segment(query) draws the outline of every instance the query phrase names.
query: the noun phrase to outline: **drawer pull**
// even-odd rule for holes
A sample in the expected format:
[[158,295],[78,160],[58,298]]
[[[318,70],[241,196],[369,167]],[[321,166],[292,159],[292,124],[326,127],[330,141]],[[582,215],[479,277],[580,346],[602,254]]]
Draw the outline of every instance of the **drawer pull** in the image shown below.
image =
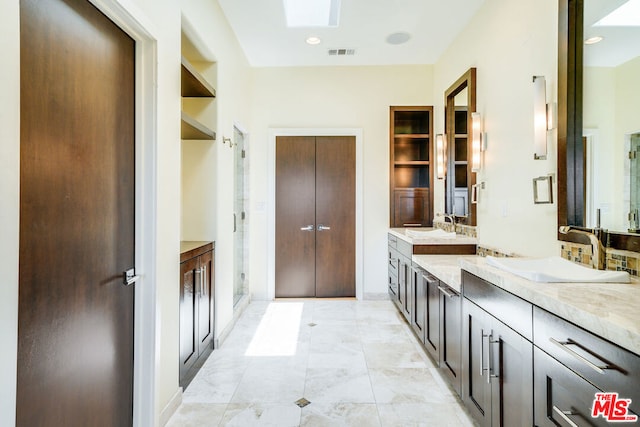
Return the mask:
[[553,410],[567,423],[572,427],[580,427],[568,417],[571,415],[576,415],[574,412],[570,411],[564,411],[558,408],[557,406],[553,405]]
[[562,342],[558,341],[552,337],[548,339],[566,352],[584,364],[588,366],[600,374],[604,374],[604,370],[610,369],[614,369],[614,366],[608,364],[602,360],[603,365],[597,365],[593,363],[567,346],[574,345],[591,354],[597,357],[593,352],[587,349],[578,343],[570,339]]
[[439,291],[449,298],[450,298],[458,297],[459,295],[458,294],[449,292],[449,291],[441,286],[438,286]]
[[[485,333],[484,329],[481,329],[480,356],[479,364],[480,366],[480,376],[481,378],[484,374],[484,370],[485,371],[489,371],[489,367],[484,367],[484,339],[490,337],[490,334],[485,334]],[[490,382],[489,373],[488,374],[487,382]]]

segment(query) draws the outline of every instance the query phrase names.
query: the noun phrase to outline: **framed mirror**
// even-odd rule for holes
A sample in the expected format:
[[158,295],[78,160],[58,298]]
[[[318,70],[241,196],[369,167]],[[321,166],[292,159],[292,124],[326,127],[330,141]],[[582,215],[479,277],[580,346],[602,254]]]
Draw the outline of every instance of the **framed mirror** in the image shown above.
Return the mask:
[[640,228],[639,216],[640,200],[640,155],[636,154],[640,146],[640,24],[640,12],[626,9],[639,6],[638,0],[559,0],[559,34],[558,137],[558,225],[570,225],[592,228],[597,226],[598,209],[601,217],[600,227],[617,234],[637,233]]
[[472,170],[471,160],[472,156],[471,135],[472,130],[471,113],[476,112],[476,68],[470,68],[445,91],[445,120],[446,154],[445,199],[445,213],[455,215],[457,222],[468,225],[476,226],[476,204],[472,202],[471,193],[472,187],[476,182],[476,177]]

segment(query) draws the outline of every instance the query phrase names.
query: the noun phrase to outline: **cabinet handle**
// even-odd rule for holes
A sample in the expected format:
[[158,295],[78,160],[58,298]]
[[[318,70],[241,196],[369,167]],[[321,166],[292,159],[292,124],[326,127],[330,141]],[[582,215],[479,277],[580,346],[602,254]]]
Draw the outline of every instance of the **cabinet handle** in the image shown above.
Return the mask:
[[321,224],[319,226],[318,224],[317,230],[319,231],[330,230],[331,228],[330,226],[326,226]]
[[208,296],[208,292],[206,284],[206,270],[207,272],[206,265],[202,267],[201,278],[201,296],[207,297]]
[[403,226],[406,227],[419,227],[423,225],[420,223],[404,223]]
[[[485,337],[489,337],[490,336],[484,333],[484,329],[481,329],[481,333],[480,352],[480,374],[481,378],[484,374],[484,371],[488,371],[490,369],[484,367],[484,339]],[[491,380],[487,379],[487,383]]]
[[194,270],[194,274],[197,276],[195,281],[194,279],[194,292],[198,297],[199,298],[201,297],[202,279],[202,269],[198,268]]
[[574,412],[570,411],[564,411],[558,408],[557,406],[553,405],[553,410],[567,423],[572,427],[580,427],[575,423],[567,416],[572,415],[576,415]]
[[314,230],[314,226],[312,225],[306,225],[308,226],[301,227],[300,230],[303,231],[312,231]]
[[[586,348],[575,341],[571,339],[567,339],[567,341],[560,342],[552,337],[548,339],[573,357],[584,364],[588,366],[600,374],[605,374],[604,370],[610,369],[614,369],[615,366],[610,365],[598,356],[592,351]],[[567,346],[570,345],[574,345],[591,354],[595,357],[599,359],[604,364],[600,365],[597,365],[593,363]]]
[[[488,338],[489,348],[489,357],[487,381],[490,385],[492,377],[493,378],[498,378],[500,374],[491,374],[493,365],[494,365],[493,360],[491,345],[494,344],[499,344],[501,340],[494,340],[493,337],[493,331],[492,331]],[[497,365],[500,366],[500,364]]]
[[448,291],[448,290],[441,286],[438,286],[439,291],[449,298],[452,298],[460,296],[456,293],[452,293]]

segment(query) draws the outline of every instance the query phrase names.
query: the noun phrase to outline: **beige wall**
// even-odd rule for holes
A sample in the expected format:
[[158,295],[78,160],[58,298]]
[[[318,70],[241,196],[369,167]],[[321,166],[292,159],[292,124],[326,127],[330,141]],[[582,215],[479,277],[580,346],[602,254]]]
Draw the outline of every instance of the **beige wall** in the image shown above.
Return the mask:
[[[437,119],[436,132],[440,133],[444,130],[443,108],[445,90],[470,67],[477,67],[477,110],[482,114],[488,149],[484,154],[484,167],[477,177],[478,182],[486,182],[486,189],[480,191],[478,210],[478,238],[480,244],[516,254],[536,256],[557,255],[556,226],[557,205],[533,205],[532,178],[556,172],[556,142],[549,144],[548,160],[533,160],[533,98],[532,75],[546,76],[548,98],[555,100],[557,96],[557,0],[533,1],[487,0],[462,32],[434,66],[434,93]],[[443,188],[441,184],[436,190],[436,199],[442,201]],[[442,205],[436,205],[436,211],[442,211]]]
[[250,262],[251,291],[254,298],[262,299],[267,297],[266,279],[267,275],[267,206],[268,188],[267,140],[269,128],[363,128],[363,179],[364,293],[387,293],[386,258],[387,232],[389,225],[389,105],[432,105],[432,68],[428,66],[382,66],[375,67],[255,68],[252,114],[251,178],[251,235],[250,252],[252,256]]

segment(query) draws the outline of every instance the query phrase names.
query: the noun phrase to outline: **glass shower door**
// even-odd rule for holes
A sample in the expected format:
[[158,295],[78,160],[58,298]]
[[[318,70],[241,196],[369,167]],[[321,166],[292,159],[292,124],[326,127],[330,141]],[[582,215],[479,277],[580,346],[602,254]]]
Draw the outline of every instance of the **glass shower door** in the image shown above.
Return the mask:
[[246,202],[245,169],[245,159],[246,155],[244,134],[234,127],[234,173],[235,177],[234,184],[234,306],[247,293],[245,268],[246,260],[246,242],[247,232],[246,227],[247,221],[245,207]]

